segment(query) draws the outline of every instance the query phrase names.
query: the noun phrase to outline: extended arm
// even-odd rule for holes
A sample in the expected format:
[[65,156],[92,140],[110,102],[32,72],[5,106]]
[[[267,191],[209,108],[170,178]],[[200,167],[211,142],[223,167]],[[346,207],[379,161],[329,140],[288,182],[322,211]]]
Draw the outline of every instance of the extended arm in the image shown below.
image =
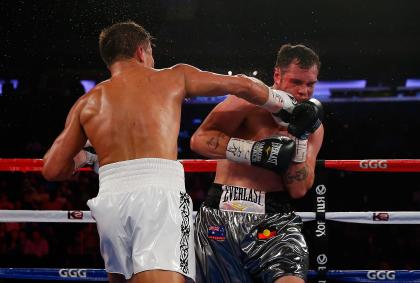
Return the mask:
[[236,76],[228,76],[200,70],[192,66],[184,64],[180,64],[174,67],[183,71],[184,77],[186,95],[191,97],[198,96],[220,96],[228,94],[231,94],[243,99],[253,104],[263,107],[273,113],[277,113],[280,109],[291,107],[294,102],[292,98],[286,93],[282,91],[272,89],[259,80],[242,75]]

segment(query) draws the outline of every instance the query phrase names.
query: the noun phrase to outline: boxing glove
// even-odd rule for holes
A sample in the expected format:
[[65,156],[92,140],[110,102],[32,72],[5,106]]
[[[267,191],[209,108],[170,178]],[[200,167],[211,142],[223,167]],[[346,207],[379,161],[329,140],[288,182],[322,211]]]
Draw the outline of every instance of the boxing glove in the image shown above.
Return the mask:
[[279,90],[269,88],[269,95],[267,101],[262,107],[273,113],[274,117],[278,123],[282,124],[282,118],[287,119],[290,115],[297,104],[297,100],[290,94],[286,92]]
[[98,174],[99,168],[99,162],[97,158],[96,150],[93,147],[89,140],[88,139],[83,149],[88,152],[95,155],[96,156],[96,160],[93,164],[89,164],[91,165],[94,172]]
[[323,108],[321,103],[316,99],[312,98],[297,105],[293,110],[290,117],[288,127],[288,132],[295,137],[301,139],[308,139],[309,135],[314,132],[318,129],[322,122],[323,116]]
[[86,150],[82,150],[73,158],[75,166],[75,171],[85,166],[86,165],[93,165],[96,163],[98,163],[98,160],[97,155],[90,152]]
[[318,129],[322,122],[323,116],[323,109],[322,105],[318,100],[314,99],[310,99],[299,104],[294,108],[289,118],[288,123],[288,132],[292,135],[296,145],[296,152],[293,161],[299,163],[306,161],[307,147],[308,139],[310,134],[314,132]]
[[293,140],[287,137],[279,136],[274,136],[258,141],[253,141],[234,138],[230,138],[226,151],[226,158],[233,161],[259,167],[265,168],[273,171],[277,173],[282,173],[286,171],[294,155],[295,149],[295,144]]

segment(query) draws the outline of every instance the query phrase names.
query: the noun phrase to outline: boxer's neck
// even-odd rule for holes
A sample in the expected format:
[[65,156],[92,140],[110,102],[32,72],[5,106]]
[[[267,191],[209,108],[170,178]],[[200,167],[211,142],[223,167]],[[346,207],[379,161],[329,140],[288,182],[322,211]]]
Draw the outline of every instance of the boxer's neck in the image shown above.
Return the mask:
[[123,59],[119,60],[112,64],[109,68],[110,71],[112,76],[117,75],[123,72],[125,72],[134,68],[143,67],[145,67],[144,63],[143,63],[139,61],[134,58],[129,58],[131,59]]

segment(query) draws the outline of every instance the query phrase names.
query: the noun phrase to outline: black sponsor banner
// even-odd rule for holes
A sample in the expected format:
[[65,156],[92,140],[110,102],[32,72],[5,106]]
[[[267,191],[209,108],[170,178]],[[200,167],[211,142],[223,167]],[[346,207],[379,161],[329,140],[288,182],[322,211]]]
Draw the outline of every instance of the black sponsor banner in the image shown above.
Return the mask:
[[313,244],[310,253],[311,261],[313,262],[315,270],[317,271],[316,282],[321,283],[327,282],[326,275],[328,268],[328,235],[327,222],[325,218],[325,214],[327,211],[327,199],[328,185],[325,177],[317,176],[312,189],[314,197],[314,210],[316,213],[313,235],[314,235]]

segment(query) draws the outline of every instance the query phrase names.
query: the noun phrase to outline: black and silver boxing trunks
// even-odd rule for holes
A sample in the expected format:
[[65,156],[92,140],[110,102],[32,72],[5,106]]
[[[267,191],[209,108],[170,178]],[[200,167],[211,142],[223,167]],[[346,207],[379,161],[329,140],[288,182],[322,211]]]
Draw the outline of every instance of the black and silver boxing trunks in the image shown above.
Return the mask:
[[268,193],[252,189],[228,185],[212,184],[206,200],[202,205],[195,220],[195,242],[197,269],[197,282],[225,283],[234,282],[274,282],[277,278],[288,275],[295,276],[306,279],[308,264],[308,249],[304,237],[301,232],[302,224],[301,218],[293,212],[289,203],[290,197],[286,192],[278,192]]

